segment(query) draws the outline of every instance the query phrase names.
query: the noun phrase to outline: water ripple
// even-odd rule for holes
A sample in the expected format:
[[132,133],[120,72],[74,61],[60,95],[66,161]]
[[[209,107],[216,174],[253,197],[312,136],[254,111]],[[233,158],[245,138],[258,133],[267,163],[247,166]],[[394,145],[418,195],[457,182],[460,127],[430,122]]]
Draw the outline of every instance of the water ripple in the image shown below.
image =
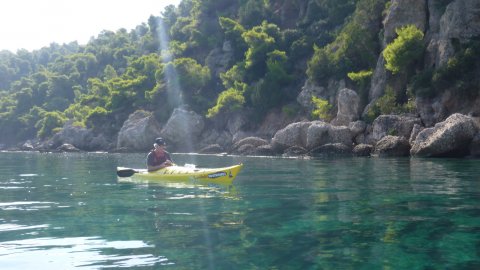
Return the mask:
[[53,202],[49,202],[29,201],[22,201],[20,202],[10,202],[0,203],[0,210],[19,210],[32,211],[42,209],[47,209],[52,207],[52,205],[58,205],[58,203]]
[[[0,242],[0,259],[2,262],[2,269],[69,269],[73,268],[86,269],[97,269],[107,267],[137,267],[141,266],[145,267],[157,265],[163,265],[174,264],[169,259],[164,256],[157,256],[148,253],[147,249],[152,249],[155,247],[139,240],[123,241],[110,241],[97,237],[73,237],[69,238],[39,238],[20,240],[5,242]],[[125,249],[128,255],[122,254]],[[139,255],[130,255],[135,253]]]

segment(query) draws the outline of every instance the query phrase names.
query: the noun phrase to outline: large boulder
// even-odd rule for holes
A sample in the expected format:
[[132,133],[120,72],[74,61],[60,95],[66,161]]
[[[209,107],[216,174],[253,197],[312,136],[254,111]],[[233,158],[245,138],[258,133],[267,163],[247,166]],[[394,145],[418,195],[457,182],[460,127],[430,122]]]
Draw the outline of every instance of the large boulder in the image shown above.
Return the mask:
[[204,128],[205,124],[204,118],[200,115],[192,111],[182,108],[176,108],[167,122],[164,128],[162,129],[161,134],[167,141],[169,143],[173,145],[172,149],[184,151],[194,151],[196,147],[195,146],[198,142],[200,134],[201,135]]
[[342,156],[351,155],[352,153],[352,149],[351,145],[346,145],[342,143],[328,143],[314,148],[309,152],[310,157],[311,156],[317,157],[330,156]]
[[312,122],[297,122],[288,125],[288,126],[278,131],[274,136],[271,143],[274,150],[276,151],[283,152],[284,150],[293,146],[297,146],[305,148],[307,143],[307,132],[308,128],[312,125]]
[[421,123],[420,119],[414,116],[408,115],[381,115],[374,120],[373,125],[373,130],[372,135],[373,139],[377,141],[388,135],[400,136],[406,138],[410,138],[411,133],[414,126],[416,124],[420,125]]
[[255,146],[253,147],[258,147],[263,145],[267,145],[269,143],[266,140],[258,137],[249,137],[242,139],[234,144],[234,149],[246,144],[249,144]]
[[205,128],[204,132],[201,135],[200,141],[199,143],[200,149],[207,147],[211,145],[218,145],[223,149],[227,149],[231,147],[232,143],[232,135],[227,131],[218,131],[217,129],[209,128],[210,129]]
[[365,142],[365,132],[367,128],[367,124],[363,121],[354,121],[356,122],[351,122],[348,126],[349,130],[350,129],[353,139],[354,144],[361,144]]
[[72,121],[70,121],[65,124],[63,128],[51,138],[49,143],[50,147],[54,149],[64,144],[71,145],[79,149],[88,151],[97,150],[107,150],[112,147],[108,140],[102,135],[97,135],[90,129],[78,126],[73,125]]
[[417,136],[410,152],[413,156],[434,157],[452,157],[465,156],[469,154],[469,147],[478,129],[474,121],[471,117],[456,113],[452,115],[442,122],[438,123],[433,127],[422,130]]
[[117,144],[117,149],[124,149],[134,151],[144,151],[152,148],[153,143],[155,138],[159,136],[161,131],[160,124],[156,120],[151,112],[144,111],[142,110],[138,110],[129,116],[127,120],[124,123],[118,135]]
[[80,152],[81,150],[70,144],[66,143],[64,144],[63,144],[57,148],[56,149],[57,152]]
[[354,156],[370,156],[374,148],[372,145],[366,144],[358,144],[353,148],[352,152]]
[[389,136],[391,135],[383,137],[375,146],[374,154],[375,156],[386,157],[397,157],[408,156],[410,151],[410,145],[406,138],[397,136]]
[[273,138],[271,143],[275,151],[281,152],[288,148],[295,146],[310,150],[326,144],[331,144],[340,143],[348,146],[349,148],[352,144],[352,140],[353,138],[351,130],[345,126],[334,126],[329,123],[321,121],[313,121],[311,122],[302,122],[292,123],[283,129],[278,131]]
[[340,90],[337,99],[337,104],[338,110],[336,118],[332,121],[332,125],[343,126],[349,125],[349,123],[358,120],[360,116],[361,104],[360,98],[356,92],[347,88],[343,88],[345,89]]
[[314,121],[307,130],[307,136],[306,149],[312,149],[327,144],[340,143],[344,145],[351,146],[353,142],[353,137],[351,132],[349,128],[345,126],[332,126],[331,124],[319,121]]
[[255,137],[248,137],[243,139],[242,139],[234,144],[232,151],[233,154],[253,154],[257,148],[261,146],[268,145],[269,143],[265,140],[261,138]]

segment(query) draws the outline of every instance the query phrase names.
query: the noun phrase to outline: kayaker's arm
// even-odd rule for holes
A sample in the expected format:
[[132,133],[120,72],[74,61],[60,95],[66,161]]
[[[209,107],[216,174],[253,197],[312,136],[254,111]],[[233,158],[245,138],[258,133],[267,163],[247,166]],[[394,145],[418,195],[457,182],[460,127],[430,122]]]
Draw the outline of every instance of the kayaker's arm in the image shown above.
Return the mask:
[[170,160],[166,160],[166,161],[159,165],[154,166],[150,165],[147,164],[147,167],[148,171],[154,171],[170,166],[174,165]]

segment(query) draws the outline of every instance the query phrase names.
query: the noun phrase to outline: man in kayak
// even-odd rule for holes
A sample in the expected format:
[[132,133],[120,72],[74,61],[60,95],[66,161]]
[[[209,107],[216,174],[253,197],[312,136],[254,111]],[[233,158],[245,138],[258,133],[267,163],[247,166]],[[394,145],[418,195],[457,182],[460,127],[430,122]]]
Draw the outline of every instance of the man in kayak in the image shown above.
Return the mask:
[[163,138],[157,138],[156,140],[155,138],[154,148],[149,153],[147,157],[147,167],[148,171],[155,171],[165,167],[174,165],[174,164],[168,152],[166,151],[165,150],[166,144]]

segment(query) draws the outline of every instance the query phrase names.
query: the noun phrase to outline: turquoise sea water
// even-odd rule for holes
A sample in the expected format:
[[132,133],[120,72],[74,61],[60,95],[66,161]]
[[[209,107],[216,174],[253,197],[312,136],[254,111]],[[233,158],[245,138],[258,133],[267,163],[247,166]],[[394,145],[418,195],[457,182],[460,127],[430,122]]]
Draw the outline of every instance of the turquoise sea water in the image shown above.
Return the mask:
[[172,155],[178,164],[193,163],[203,167],[219,167],[242,162],[246,165],[231,187],[183,185],[167,185],[160,183],[126,183],[118,181],[115,172],[116,166],[143,167],[145,154],[72,154],[0,153],[0,269],[273,269],[480,269],[480,160],[347,158],[308,160],[270,158]]

